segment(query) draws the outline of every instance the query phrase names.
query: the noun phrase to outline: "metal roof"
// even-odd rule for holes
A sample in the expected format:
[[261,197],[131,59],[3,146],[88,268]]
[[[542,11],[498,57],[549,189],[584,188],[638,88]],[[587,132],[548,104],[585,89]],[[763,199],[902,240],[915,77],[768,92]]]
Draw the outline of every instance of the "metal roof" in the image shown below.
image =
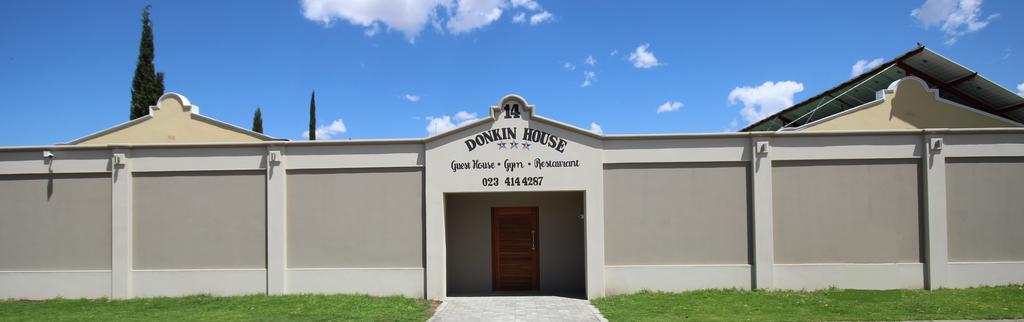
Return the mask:
[[744,128],[739,131],[775,131],[785,128],[797,127],[875,100],[877,92],[888,87],[892,82],[907,76],[915,76],[927,82],[929,87],[938,89],[941,97],[984,112],[1009,119],[1024,124],[1024,97],[991,81],[975,72],[919,44],[918,47],[869,71],[851,79],[833,88],[783,110]]

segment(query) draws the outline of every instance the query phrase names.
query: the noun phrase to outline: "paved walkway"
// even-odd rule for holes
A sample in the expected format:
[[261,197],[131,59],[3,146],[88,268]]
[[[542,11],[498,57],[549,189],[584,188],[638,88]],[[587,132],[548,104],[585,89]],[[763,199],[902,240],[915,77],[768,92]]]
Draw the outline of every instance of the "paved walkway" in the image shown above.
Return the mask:
[[438,309],[431,321],[439,322],[458,321],[606,321],[587,300],[573,298],[553,296],[482,296],[478,297],[448,297]]

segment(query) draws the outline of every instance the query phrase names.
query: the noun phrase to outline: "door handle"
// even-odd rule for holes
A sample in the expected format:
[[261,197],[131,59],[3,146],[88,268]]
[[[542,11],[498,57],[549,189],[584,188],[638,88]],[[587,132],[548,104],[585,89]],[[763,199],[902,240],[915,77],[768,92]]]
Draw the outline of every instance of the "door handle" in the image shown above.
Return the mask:
[[535,230],[531,230],[531,250],[536,250],[535,247],[536,240],[535,235]]

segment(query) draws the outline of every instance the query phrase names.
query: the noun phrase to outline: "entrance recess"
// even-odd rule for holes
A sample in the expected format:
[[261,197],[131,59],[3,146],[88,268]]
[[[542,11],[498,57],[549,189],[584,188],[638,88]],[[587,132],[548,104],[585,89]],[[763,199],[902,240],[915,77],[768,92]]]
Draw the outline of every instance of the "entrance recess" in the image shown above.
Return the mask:
[[537,207],[502,207],[492,209],[492,287],[494,291],[527,291],[540,289],[539,224]]
[[[536,295],[540,294],[582,297],[586,295],[585,219],[580,218],[585,206],[584,192],[576,191],[445,193],[446,259],[446,296],[475,296],[506,292]],[[526,256],[515,256],[517,252]]]

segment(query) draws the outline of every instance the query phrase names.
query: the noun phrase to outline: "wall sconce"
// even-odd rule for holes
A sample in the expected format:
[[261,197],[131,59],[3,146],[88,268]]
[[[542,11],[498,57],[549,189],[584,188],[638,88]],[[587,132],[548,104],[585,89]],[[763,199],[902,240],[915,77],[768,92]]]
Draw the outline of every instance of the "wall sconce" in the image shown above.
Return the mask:
[[755,152],[759,155],[765,155],[768,153],[769,149],[769,145],[767,141],[760,141],[755,143]]
[[282,163],[281,162],[282,157],[280,151],[270,151],[267,156],[267,159],[268,165],[273,165]]
[[933,151],[941,151],[943,147],[944,143],[942,138],[931,138],[929,144],[929,148]]

